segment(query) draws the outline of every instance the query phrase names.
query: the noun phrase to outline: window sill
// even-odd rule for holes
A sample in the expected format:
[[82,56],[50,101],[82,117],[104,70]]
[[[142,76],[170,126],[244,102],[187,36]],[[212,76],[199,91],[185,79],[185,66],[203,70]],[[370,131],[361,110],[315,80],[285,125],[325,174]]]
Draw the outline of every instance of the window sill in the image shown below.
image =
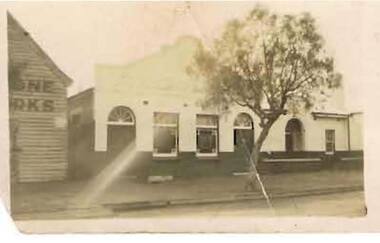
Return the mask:
[[172,155],[161,155],[153,154],[153,160],[158,160],[156,161],[165,160],[177,160],[179,159],[178,154]]

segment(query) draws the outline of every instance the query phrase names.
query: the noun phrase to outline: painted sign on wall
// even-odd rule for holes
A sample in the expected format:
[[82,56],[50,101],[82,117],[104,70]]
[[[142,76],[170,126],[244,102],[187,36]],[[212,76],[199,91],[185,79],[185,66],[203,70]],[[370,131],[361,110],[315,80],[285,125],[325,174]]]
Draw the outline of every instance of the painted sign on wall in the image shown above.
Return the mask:
[[40,94],[46,94],[53,93],[53,81],[39,80],[34,80],[32,81],[17,81],[10,85],[10,89],[13,91],[13,95],[10,100],[10,109],[15,111],[38,112],[54,112],[54,100],[45,98]]

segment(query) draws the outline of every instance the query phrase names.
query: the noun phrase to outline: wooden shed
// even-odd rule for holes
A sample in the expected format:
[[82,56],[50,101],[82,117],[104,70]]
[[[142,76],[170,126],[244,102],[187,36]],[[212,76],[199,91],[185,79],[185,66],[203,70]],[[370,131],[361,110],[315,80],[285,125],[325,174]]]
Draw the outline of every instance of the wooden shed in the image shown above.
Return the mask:
[[7,17],[8,23],[8,68],[9,102],[10,133],[11,147],[11,167],[13,178],[18,182],[29,182],[61,180],[66,178],[68,166],[67,151],[67,87],[71,84],[72,80],[59,69],[49,57],[32,38],[28,32],[8,13]]

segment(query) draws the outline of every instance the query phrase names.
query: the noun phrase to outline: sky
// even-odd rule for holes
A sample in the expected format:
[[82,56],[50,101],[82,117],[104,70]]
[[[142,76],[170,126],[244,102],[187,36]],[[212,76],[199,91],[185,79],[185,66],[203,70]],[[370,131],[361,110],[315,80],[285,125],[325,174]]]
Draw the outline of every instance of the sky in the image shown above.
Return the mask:
[[[173,44],[179,36],[192,35],[202,39],[207,44],[211,43],[213,39],[219,35],[225,23],[232,18],[242,18],[258,3],[254,2],[215,2],[211,3],[201,2],[186,3],[186,2],[145,3],[125,2],[71,2],[21,3],[0,3],[1,11],[9,10],[61,69],[74,80],[69,90],[69,95],[77,93],[87,88],[94,86],[94,65],[99,63],[123,65],[158,51],[163,46]],[[368,22],[368,6],[360,2],[265,2],[261,4],[280,14],[287,13],[295,14],[308,11],[316,18],[319,29],[326,41],[326,47],[328,51],[335,59],[337,71],[343,73],[346,103],[349,110],[354,111],[362,110],[364,105],[362,92],[365,80],[365,75],[362,61],[368,39],[374,32]]]

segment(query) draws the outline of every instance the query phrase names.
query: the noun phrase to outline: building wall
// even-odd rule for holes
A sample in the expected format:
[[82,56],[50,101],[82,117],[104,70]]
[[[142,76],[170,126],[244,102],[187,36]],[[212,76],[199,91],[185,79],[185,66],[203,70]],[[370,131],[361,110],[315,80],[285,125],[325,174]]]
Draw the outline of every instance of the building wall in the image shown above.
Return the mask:
[[347,125],[347,121],[343,119],[319,118],[315,120],[310,113],[306,114],[297,115],[295,116],[291,115],[287,115],[280,117],[278,121],[274,124],[270,131],[268,136],[263,146],[263,151],[285,151],[285,128],[287,123],[290,119],[295,118],[299,119],[302,123],[303,127],[304,141],[304,151],[325,151],[325,129],[334,129],[336,138],[336,150],[348,150]]
[[[185,152],[194,152],[196,149],[196,127],[195,123],[196,115],[206,113],[199,108],[194,107],[172,106],[168,107],[151,105],[152,104],[145,105],[119,100],[120,101],[108,105],[108,110],[103,113],[102,120],[97,119],[96,129],[101,132],[96,134],[96,150],[101,151],[106,151],[107,145],[107,117],[110,111],[115,107],[119,105],[124,105],[130,108],[135,113],[136,119],[136,143],[138,151],[152,151],[153,147],[153,112],[168,112],[179,113],[179,150]],[[335,143],[335,148],[339,151],[348,150],[347,121],[343,119],[320,118],[315,121],[310,114],[300,115],[295,117],[301,121],[303,126],[304,142],[304,151],[325,151],[325,129],[334,129],[336,138]],[[244,112],[250,114],[254,121],[254,125],[255,137],[259,136],[260,130],[256,116],[248,110],[236,107],[231,113],[219,116],[219,133],[220,151],[225,152],[233,152],[234,147],[233,142],[233,123],[235,119],[240,112]],[[288,114],[282,117],[273,125],[267,138],[263,145],[262,151],[285,151],[285,128],[288,121],[294,117]]]
[[[95,151],[107,151],[107,117],[114,106],[123,105],[131,108],[136,117],[136,142],[138,151],[152,151],[153,145],[153,112],[174,112],[179,113],[179,150],[185,152],[192,152],[196,150],[196,134],[195,122],[196,114],[219,113],[214,110],[202,110],[199,103],[204,94],[204,83],[201,79],[188,75],[186,71],[191,61],[198,42],[194,38],[185,37],[180,39],[172,46],[166,47],[159,52],[129,65],[121,66],[97,65],[95,71],[96,84],[95,89]],[[315,120],[310,113],[295,116],[302,122],[304,130],[304,151],[325,151],[325,129],[335,129],[336,139],[336,150],[348,150],[347,131],[347,122],[341,119],[321,118]],[[234,148],[233,143],[233,122],[239,112],[248,112],[254,120],[255,138],[259,135],[260,129],[257,117],[248,110],[238,107],[231,107],[230,113],[226,115],[220,114],[219,124],[220,152],[232,152]],[[280,118],[273,126],[263,146],[263,151],[285,151],[285,128],[287,123],[293,116],[289,114]],[[331,110],[344,109],[342,90],[334,92],[324,108],[328,111]]]
[[[89,89],[84,91],[76,95],[72,96],[68,98],[68,118],[69,125],[80,125],[92,123],[94,120],[94,92],[93,87]],[[74,123],[78,123],[79,124],[74,124]]]
[[[154,112],[164,112],[179,113],[179,150],[185,152],[192,152],[196,150],[196,114],[208,114],[211,112],[203,111],[201,108],[188,106],[184,108],[183,103],[172,102],[175,104],[160,105],[154,104],[155,100],[150,99],[148,105],[143,105],[143,100],[136,99],[132,102],[126,98],[118,97],[114,97],[116,101],[112,102],[108,100],[107,104],[103,104],[105,107],[103,112],[97,111],[96,128],[96,144],[95,149],[98,151],[106,151],[107,145],[107,121],[108,115],[115,106],[122,105],[127,106],[133,111],[136,118],[136,143],[138,151],[152,151],[153,147],[153,116]],[[245,109],[240,109],[236,108],[231,114],[220,115],[219,122],[219,139],[220,143],[219,145],[220,151],[227,152],[233,152],[233,123],[235,118],[239,112],[245,112],[254,117],[252,113]]]
[[29,33],[24,30],[16,21],[12,16],[8,15],[8,44],[9,66],[9,93],[10,115],[11,147],[11,166],[16,172],[18,182],[61,180],[66,177],[68,164],[67,159],[67,109],[66,86],[72,81],[59,71],[49,58],[32,39]]
[[351,132],[350,136],[351,146],[351,150],[363,150],[363,114],[361,113],[353,113],[350,117],[350,132]]

